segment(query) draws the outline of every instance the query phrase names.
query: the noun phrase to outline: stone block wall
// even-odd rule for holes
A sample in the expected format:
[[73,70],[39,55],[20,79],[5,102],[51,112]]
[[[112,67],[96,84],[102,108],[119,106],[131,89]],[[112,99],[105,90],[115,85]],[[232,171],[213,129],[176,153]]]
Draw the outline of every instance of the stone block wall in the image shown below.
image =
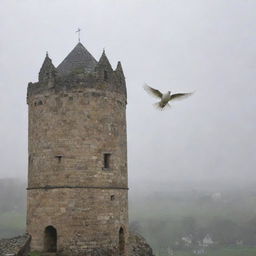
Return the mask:
[[[27,101],[29,108],[29,151],[28,194],[27,230],[32,237],[31,250],[43,251],[48,249],[55,250],[51,244],[56,240],[56,248],[59,254],[66,255],[90,255],[91,250],[99,248],[111,251],[112,255],[127,255],[128,221],[128,203],[126,116],[126,96],[122,91],[111,90],[112,86],[104,82],[95,82],[72,77],[73,80],[65,80],[67,84],[58,82],[45,84],[41,83],[29,84]],[[46,237],[48,228],[55,232]],[[109,154],[107,167],[104,154]],[[46,246],[47,240],[52,241]],[[90,87],[93,82],[95,87]]]
[[[44,249],[45,228],[51,226],[55,228],[57,233],[57,251],[66,255],[78,255],[89,251],[95,248],[112,249],[118,253],[119,247],[119,231],[122,226],[125,234],[125,239],[127,239],[127,224],[128,220],[127,211],[127,190],[115,189],[93,189],[87,188],[76,189],[64,188],[62,189],[34,190],[28,190],[28,201],[30,205],[28,207],[28,222],[29,232],[32,237],[31,246],[32,250],[43,251]],[[111,200],[113,194],[115,199]]]
[[[79,186],[102,186],[127,187],[127,147],[126,134],[125,99],[122,95],[112,92],[108,92],[92,89],[87,89],[83,91],[76,89],[72,91],[64,91],[56,93],[50,93],[47,89],[45,93],[30,96],[28,100],[29,108],[29,162],[28,185],[30,188],[35,187],[72,185]],[[104,169],[104,153],[110,153],[110,168]]]

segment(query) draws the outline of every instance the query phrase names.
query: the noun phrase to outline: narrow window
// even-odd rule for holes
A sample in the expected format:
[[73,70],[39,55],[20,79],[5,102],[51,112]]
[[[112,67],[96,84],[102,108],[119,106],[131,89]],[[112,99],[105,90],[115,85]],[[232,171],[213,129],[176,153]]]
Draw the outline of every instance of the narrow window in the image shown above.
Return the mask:
[[28,165],[29,170],[30,170],[32,162],[32,156],[33,155],[29,154],[29,158]]
[[58,163],[60,163],[63,156],[61,155],[57,155],[54,157],[58,159]]
[[115,195],[111,195],[111,201],[114,201],[115,199]]
[[104,156],[104,168],[110,168],[110,160],[111,154],[109,153],[105,153]]
[[119,254],[120,256],[124,256],[125,254],[125,237],[123,228],[121,227],[119,231]]
[[108,79],[108,74],[106,70],[104,72],[104,81],[107,81]]

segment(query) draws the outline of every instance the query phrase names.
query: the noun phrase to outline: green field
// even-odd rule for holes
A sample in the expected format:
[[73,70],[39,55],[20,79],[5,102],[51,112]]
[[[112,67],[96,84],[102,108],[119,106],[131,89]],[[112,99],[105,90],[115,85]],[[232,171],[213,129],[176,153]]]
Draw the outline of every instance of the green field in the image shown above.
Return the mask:
[[[192,250],[186,252],[186,247],[181,242],[181,237],[187,234],[192,234],[194,239],[194,245],[204,237],[209,232],[214,242],[222,248],[208,250],[207,254],[200,254],[208,256],[256,256],[256,241],[256,217],[255,213],[256,205],[256,192],[248,190],[243,192],[229,191],[222,194],[223,199],[214,201],[206,193],[202,192],[198,194],[192,192],[188,193],[181,193],[157,194],[146,197],[138,196],[130,197],[130,215],[131,227],[145,237],[153,249],[156,256],[170,256],[167,252],[167,248],[175,248],[180,250],[173,255],[177,256],[194,256]],[[236,241],[243,241],[244,247],[235,246]],[[178,242],[180,247],[175,247]]]
[[0,213],[0,239],[2,238],[6,238],[11,237],[22,234],[25,232],[25,213],[9,212],[5,212],[7,213]]
[[[256,248],[242,247],[235,247],[233,248],[224,248],[212,249],[208,249],[206,254],[201,254],[204,256],[255,256],[256,254]],[[174,253],[174,256],[194,256],[197,254],[195,254],[190,251],[180,251]],[[155,254],[158,256],[166,256],[169,254]]]

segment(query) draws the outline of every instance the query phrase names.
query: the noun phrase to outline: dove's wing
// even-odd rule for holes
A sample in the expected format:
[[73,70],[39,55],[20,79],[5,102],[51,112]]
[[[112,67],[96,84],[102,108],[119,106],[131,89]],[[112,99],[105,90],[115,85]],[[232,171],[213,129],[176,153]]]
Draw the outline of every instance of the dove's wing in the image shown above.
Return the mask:
[[144,87],[147,92],[154,96],[158,98],[162,98],[162,93],[158,90],[151,87],[146,84],[145,83]]
[[172,94],[170,98],[170,102],[172,100],[178,100],[183,99],[192,95],[194,93],[175,93],[177,94]]

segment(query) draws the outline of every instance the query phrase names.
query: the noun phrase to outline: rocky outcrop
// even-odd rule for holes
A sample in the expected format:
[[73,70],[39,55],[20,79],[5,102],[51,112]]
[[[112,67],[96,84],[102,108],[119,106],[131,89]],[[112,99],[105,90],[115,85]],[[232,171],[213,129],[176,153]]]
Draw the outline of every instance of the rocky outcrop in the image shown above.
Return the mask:
[[150,246],[143,237],[139,234],[130,232],[129,237],[129,242],[128,255],[131,256],[154,256],[153,253],[152,249]]
[[[15,238],[8,239],[4,239],[0,240],[0,256],[27,256],[29,247],[30,238],[31,237],[27,234],[24,235],[15,237]],[[134,233],[130,232],[129,237],[128,244],[129,242],[128,251],[128,255],[131,256],[154,256],[153,253],[152,249],[150,246],[142,236],[137,233]],[[109,251],[104,250],[99,248],[100,249],[95,249],[91,251],[91,256],[113,256],[113,254]]]
[[13,238],[7,239],[1,239],[0,242],[0,256],[23,256],[27,255],[29,247],[30,240],[30,236],[28,234],[24,234],[26,235],[18,236]]
[[[129,233],[128,248],[128,256],[154,256],[152,249],[148,243],[146,241],[140,234],[131,232]],[[90,256],[112,256],[116,254],[112,253],[110,252],[112,251],[106,251],[102,249],[95,249],[92,251]]]

